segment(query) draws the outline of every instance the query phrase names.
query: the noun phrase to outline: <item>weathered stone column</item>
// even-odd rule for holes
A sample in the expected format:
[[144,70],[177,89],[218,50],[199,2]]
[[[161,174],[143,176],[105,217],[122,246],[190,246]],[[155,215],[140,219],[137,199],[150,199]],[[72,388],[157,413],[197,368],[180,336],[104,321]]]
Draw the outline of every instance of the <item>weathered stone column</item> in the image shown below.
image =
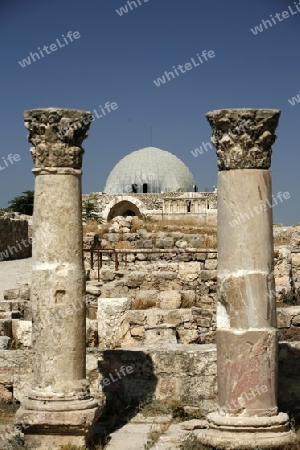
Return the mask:
[[212,141],[217,150],[218,166],[218,278],[217,335],[218,398],[219,410],[208,415],[209,430],[199,433],[198,437],[204,443],[233,448],[240,448],[245,445],[249,448],[280,445],[292,439],[294,434],[290,431],[288,414],[278,413],[277,402],[277,343],[275,290],[273,268],[273,235],[271,175],[269,171],[272,150],[271,146],[276,139],[275,132],[280,114],[279,110],[248,109],[215,110],[206,115],[213,130]]
[[88,112],[76,110],[50,108],[25,111],[25,125],[29,131],[28,139],[33,145],[31,152],[36,168],[32,170],[36,177],[35,184],[33,251],[33,264],[31,294],[31,300],[33,312],[33,342],[34,360],[32,388],[17,414],[16,423],[20,424],[25,434],[25,441],[30,449],[56,449],[62,444],[70,443],[80,446],[86,444],[94,422],[98,414],[98,404],[89,394],[88,383],[86,379],[86,359],[85,332],[86,322],[84,297],[85,291],[85,279],[83,261],[83,246],[81,204],[81,170],[83,150],[81,146],[90,124]]

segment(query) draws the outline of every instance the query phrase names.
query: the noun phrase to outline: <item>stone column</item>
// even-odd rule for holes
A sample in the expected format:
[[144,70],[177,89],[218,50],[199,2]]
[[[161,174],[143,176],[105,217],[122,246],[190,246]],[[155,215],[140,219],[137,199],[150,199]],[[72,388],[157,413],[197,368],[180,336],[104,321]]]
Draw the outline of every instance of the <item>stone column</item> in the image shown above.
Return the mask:
[[60,445],[69,443],[80,446],[85,445],[91,433],[92,426],[99,414],[97,401],[90,397],[86,375],[86,351],[85,340],[86,319],[84,298],[85,290],[85,279],[83,261],[83,246],[81,203],[81,171],[83,150],[81,146],[90,124],[89,113],[84,111],[52,108],[25,111],[25,125],[29,132],[28,140],[32,143],[31,153],[36,167],[33,171],[36,177],[35,182],[33,256],[31,299],[33,314],[33,343],[34,361],[32,386],[26,399],[17,414],[16,421],[22,428],[25,434],[25,442],[30,449],[57,449]]
[[243,444],[249,448],[280,445],[293,439],[287,414],[278,412],[277,403],[277,341],[275,291],[273,267],[273,230],[272,209],[273,201],[269,168],[271,163],[272,145],[276,140],[275,132],[280,114],[279,110],[247,109],[230,109],[210,112],[206,116],[213,130],[212,141],[217,150],[218,166],[218,277],[217,334],[218,401],[219,410],[208,415],[209,430],[199,433],[199,439],[204,443],[233,448],[240,448]]

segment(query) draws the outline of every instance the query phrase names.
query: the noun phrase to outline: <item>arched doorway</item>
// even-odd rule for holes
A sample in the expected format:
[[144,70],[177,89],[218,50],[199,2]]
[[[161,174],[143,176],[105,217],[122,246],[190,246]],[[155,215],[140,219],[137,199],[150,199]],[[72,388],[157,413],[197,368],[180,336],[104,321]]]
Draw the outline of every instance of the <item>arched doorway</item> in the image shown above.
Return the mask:
[[107,221],[111,221],[114,217],[119,216],[136,216],[141,217],[142,215],[138,207],[134,204],[127,200],[123,200],[113,206],[109,212],[108,216],[107,217]]

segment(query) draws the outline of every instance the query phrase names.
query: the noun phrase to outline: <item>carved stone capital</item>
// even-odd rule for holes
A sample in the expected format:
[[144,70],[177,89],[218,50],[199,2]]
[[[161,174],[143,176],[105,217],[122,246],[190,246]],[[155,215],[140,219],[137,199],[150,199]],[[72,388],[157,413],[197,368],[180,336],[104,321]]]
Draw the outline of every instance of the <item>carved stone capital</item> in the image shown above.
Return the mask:
[[280,115],[280,110],[266,109],[225,109],[212,111],[206,114],[206,116],[213,130],[213,134],[211,140],[217,150],[218,166],[218,170],[251,169],[269,169],[271,163],[272,145],[276,139],[275,131],[277,127]]
[[84,151],[81,146],[82,142],[87,136],[87,132],[89,128],[92,116],[90,112],[72,109],[52,108],[46,108],[44,109],[29,110],[24,112],[25,127],[29,130],[28,141],[34,145],[30,150],[36,168],[59,167],[68,167],[76,169],[80,169],[82,165],[82,158]]

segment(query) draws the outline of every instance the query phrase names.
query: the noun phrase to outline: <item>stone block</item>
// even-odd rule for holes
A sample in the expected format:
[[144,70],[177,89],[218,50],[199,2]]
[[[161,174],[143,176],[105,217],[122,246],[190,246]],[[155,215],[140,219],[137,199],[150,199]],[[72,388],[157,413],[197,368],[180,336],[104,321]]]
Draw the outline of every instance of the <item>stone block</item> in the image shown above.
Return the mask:
[[207,259],[213,259],[217,260],[218,256],[218,253],[208,253],[207,255]]
[[[143,282],[147,275],[147,273],[143,271],[132,271],[134,272],[129,272],[125,280],[124,281],[128,287],[132,287],[135,288],[140,286]],[[130,256],[129,254],[128,257]]]
[[136,260],[140,261],[144,261],[148,258],[147,257],[144,253],[137,253],[136,256]]
[[211,400],[215,399],[217,391],[216,386],[216,375],[212,375],[204,376],[195,375],[192,377],[187,377],[177,378],[176,394],[175,398],[180,400],[182,402],[191,406],[199,406],[200,402],[204,399]]
[[128,321],[130,325],[139,325],[143,326],[145,322],[146,318],[146,314],[149,312],[147,311],[129,310],[128,310],[126,314],[127,321]]
[[136,294],[135,300],[133,302],[133,308],[136,309],[147,309],[156,306],[158,301],[158,293],[157,291],[153,289],[152,290],[140,289]]
[[145,335],[145,330],[144,326],[133,326],[130,330],[131,335],[135,338],[143,338]]
[[291,258],[292,256],[292,267],[296,269],[300,269],[300,253],[292,253]]
[[217,269],[218,261],[215,259],[207,259],[205,262],[205,269],[208,270],[215,270]]
[[201,278],[201,281],[205,282],[206,281],[217,281],[217,270],[201,270],[200,274]]
[[8,289],[3,291],[3,296],[5,300],[14,300],[18,299],[20,294],[20,290],[18,289]]
[[9,349],[10,341],[11,343],[11,338],[7,336],[0,336],[0,350],[7,350]]
[[147,325],[145,328],[145,345],[157,345],[155,344],[172,345],[177,344],[176,333],[176,328],[174,325],[166,324],[161,324],[159,325],[151,326]]
[[0,319],[0,336],[7,336],[11,338],[12,338],[12,321],[9,319]]
[[[99,283],[95,284],[86,283],[86,294],[91,294],[89,295],[97,296],[101,295],[101,291],[102,285],[98,284]],[[107,277],[107,272],[104,276],[104,278],[103,279],[103,274],[101,271],[101,277],[103,280],[103,282],[106,275]],[[114,279],[114,278],[115,277],[111,278]]]
[[178,275],[179,279],[183,280],[186,282],[194,281],[198,278],[200,270],[200,263],[198,262],[192,262],[188,263],[180,262],[179,264],[178,271]]
[[166,249],[173,248],[174,244],[174,238],[170,237],[165,237],[161,238],[157,238],[156,241],[156,248],[161,249]]
[[13,334],[13,338],[15,343],[15,347],[19,349],[26,349],[31,348],[32,344],[32,323],[31,321],[19,320],[13,320],[12,323]]
[[182,298],[182,294],[179,291],[175,290],[168,290],[170,291],[166,291],[160,292],[158,296],[159,300],[159,307],[162,309],[177,309],[181,307]]
[[293,325],[297,327],[299,327],[300,325],[300,315],[296,315],[298,316],[293,317],[292,322]]
[[88,301],[87,304],[87,317],[91,320],[95,320],[97,319],[98,305],[98,299],[93,301]]
[[96,320],[91,320],[87,318],[86,321],[86,343],[87,347],[91,347],[91,348],[99,346],[98,345],[98,321]]
[[100,279],[105,282],[114,280],[116,276],[116,274],[114,270],[107,268],[102,268],[100,271]]
[[186,308],[190,308],[191,307],[195,304],[196,296],[195,291],[193,290],[183,290],[182,292],[181,290],[182,298],[182,307]]
[[0,314],[4,313],[5,312],[11,312],[12,310],[12,301],[7,301],[7,300],[5,301],[0,301]]
[[292,326],[291,328],[287,328],[279,329],[278,334],[278,336],[279,340],[284,341],[300,341],[300,331],[299,327],[294,327]]
[[169,270],[163,270],[159,271],[153,271],[152,275],[153,279],[153,282],[160,283],[166,281],[171,281],[176,279],[177,277],[176,273]]
[[205,253],[196,253],[195,256],[197,260],[197,261],[201,262],[205,262],[205,261],[207,258],[207,254]]
[[120,347],[124,338],[129,331],[130,327],[127,318],[126,313],[131,307],[131,301],[127,298],[99,298],[98,303],[98,316],[97,314],[99,344],[105,348],[111,348]]
[[277,325],[278,329],[285,328],[289,328],[291,325],[291,315],[288,308],[278,308],[277,311]]

